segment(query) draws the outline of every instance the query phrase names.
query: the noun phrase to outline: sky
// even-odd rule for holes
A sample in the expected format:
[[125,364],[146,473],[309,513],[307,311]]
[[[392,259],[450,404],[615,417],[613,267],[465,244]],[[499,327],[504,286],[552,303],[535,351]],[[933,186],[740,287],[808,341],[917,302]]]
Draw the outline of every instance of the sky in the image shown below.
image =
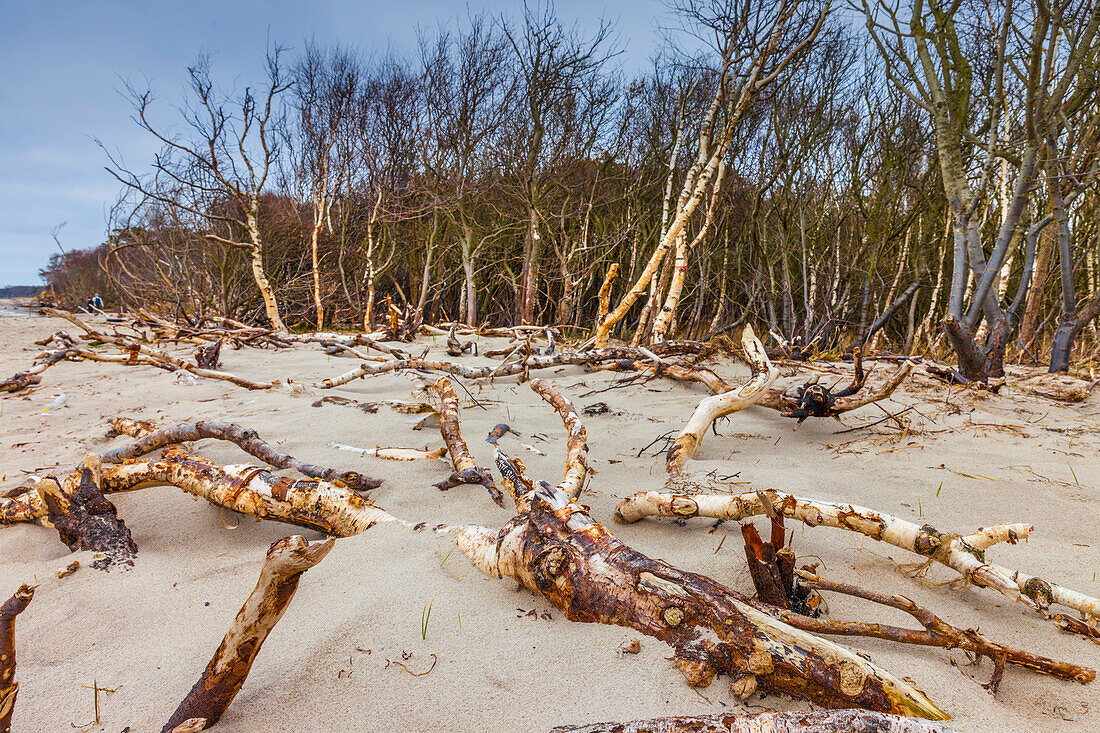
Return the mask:
[[[104,169],[107,159],[97,139],[134,169],[147,167],[158,147],[132,123],[129,104],[119,93],[125,82],[154,90],[162,110],[182,98],[185,69],[202,51],[213,53],[213,74],[217,81],[242,86],[262,80],[264,50],[270,40],[299,50],[307,38],[322,44],[352,44],[365,51],[392,49],[410,55],[416,50],[416,28],[430,28],[465,17],[468,12],[515,13],[523,7],[517,1],[375,0],[190,0],[186,2],[101,0],[0,1],[0,286],[39,283],[38,272],[59,248],[50,234],[61,224],[57,237],[65,250],[93,247],[104,241],[107,214],[120,186]],[[642,69],[658,42],[659,28],[668,22],[665,7],[659,0],[556,0],[558,17],[583,29],[594,29],[602,16],[615,22],[623,52],[619,60],[626,71]]]

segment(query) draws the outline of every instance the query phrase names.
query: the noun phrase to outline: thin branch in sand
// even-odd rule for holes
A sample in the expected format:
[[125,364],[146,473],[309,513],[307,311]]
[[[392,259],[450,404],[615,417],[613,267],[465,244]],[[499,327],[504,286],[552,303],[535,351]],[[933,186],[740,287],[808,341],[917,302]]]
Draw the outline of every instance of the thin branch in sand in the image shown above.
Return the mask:
[[36,587],[24,584],[20,586],[12,596],[0,606],[0,733],[10,733],[12,717],[20,684],[15,681],[16,655],[14,630],[16,617],[25,610],[33,598]]

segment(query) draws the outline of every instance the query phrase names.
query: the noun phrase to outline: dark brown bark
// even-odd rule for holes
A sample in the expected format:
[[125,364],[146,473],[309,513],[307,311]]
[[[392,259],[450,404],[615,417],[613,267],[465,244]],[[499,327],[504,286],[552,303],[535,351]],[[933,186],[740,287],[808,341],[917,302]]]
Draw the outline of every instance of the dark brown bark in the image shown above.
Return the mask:
[[10,733],[12,717],[19,687],[15,680],[16,660],[14,629],[16,617],[26,609],[34,595],[35,587],[23,584],[0,608],[0,733]]
[[69,492],[52,476],[39,482],[37,489],[47,509],[49,521],[58,532],[62,541],[73,551],[90,551],[104,554],[92,563],[93,568],[104,570],[115,564],[133,566],[138,548],[129,531],[113,503],[105,497],[99,482],[99,456],[90,455],[81,471],[79,484],[74,492]]

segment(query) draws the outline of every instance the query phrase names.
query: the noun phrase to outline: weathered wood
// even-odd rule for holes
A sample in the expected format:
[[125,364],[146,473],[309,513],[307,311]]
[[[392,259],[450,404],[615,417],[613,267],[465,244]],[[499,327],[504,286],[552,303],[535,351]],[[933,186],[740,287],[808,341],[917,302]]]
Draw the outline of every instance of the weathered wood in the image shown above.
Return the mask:
[[434,485],[441,490],[446,490],[462,484],[475,484],[483,486],[498,505],[504,507],[503,495],[495,485],[488,469],[477,466],[460,432],[458,398],[449,379],[441,376],[432,386],[441,398],[440,423],[440,431],[448,450],[454,471],[451,476]]
[[52,476],[39,481],[35,488],[44,505],[50,523],[57,531],[62,541],[73,551],[91,551],[103,554],[92,563],[93,568],[105,570],[115,565],[133,566],[138,549],[125,522],[119,517],[115,505],[105,497],[100,485],[100,458],[93,453],[86,458],[75,492],[66,490],[58,480]]
[[50,367],[71,356],[72,350],[70,346],[51,352],[40,362],[25,371],[16,373],[11,377],[0,382],[0,392],[16,392],[38,383],[42,380],[40,374]]
[[85,323],[71,313],[51,308],[43,308],[43,314],[65,319],[84,330],[93,339],[118,346],[130,353],[133,363],[140,363],[137,359],[139,355],[158,363],[162,368],[181,369],[200,377],[211,378],[229,382],[250,389],[271,389],[279,386],[281,382],[259,383],[229,373],[203,368],[172,356],[132,338],[107,334],[98,331]]
[[986,657],[993,661],[995,668],[991,692],[996,692],[996,682],[1000,680],[1000,671],[1006,663],[1026,668],[1039,673],[1063,679],[1086,683],[1094,681],[1096,674],[1094,670],[1078,665],[1041,656],[988,639],[976,629],[960,629],[949,624],[928,610],[919,606],[908,598],[883,594],[855,586],[827,580],[804,568],[798,571],[799,587],[835,592],[856,597],[905,612],[918,621],[925,629],[916,630],[875,623],[838,621],[807,617],[796,612],[776,611],[777,616],[793,626],[815,634],[871,637],[907,644],[941,647],[947,649],[961,649],[978,657]]
[[301,574],[318,564],[334,546],[334,539],[311,543],[296,535],[276,541],[269,548],[256,586],[240,610],[202,675],[162,729],[162,733],[169,733],[191,719],[205,719],[204,729],[217,723],[241,688],[263,643],[285,612],[296,591]]
[[856,532],[921,556],[928,562],[937,562],[955,570],[973,584],[994,589],[1015,600],[1019,600],[1045,615],[1052,604],[1061,605],[1100,619],[1100,600],[1029,575],[988,562],[984,551],[995,542],[1014,542],[1028,537],[1034,528],[1028,524],[997,525],[965,536],[944,533],[927,524],[921,525],[858,505],[809,499],[771,490],[735,495],[686,495],[658,492],[639,492],[621,501],[614,512],[619,522],[630,523],[651,516],[686,518],[699,516],[738,521],[748,517],[766,515],[769,507],[784,516],[799,520],[811,527],[826,526]]
[[20,586],[12,596],[0,606],[0,733],[10,733],[12,717],[19,687],[15,680],[16,662],[16,655],[14,631],[16,617],[25,610],[33,598],[36,587],[24,584]]
[[210,421],[200,421],[159,430],[151,423],[116,417],[109,421],[113,432],[139,438],[135,443],[100,454],[105,463],[118,463],[138,458],[159,449],[172,445],[204,439],[215,439],[233,443],[249,454],[272,466],[283,469],[293,469],[309,477],[334,482],[339,481],[358,491],[375,489],[382,484],[382,480],[369,477],[356,471],[343,471],[300,461],[287,453],[278,450],[261,439],[255,431],[235,424]]
[[688,716],[633,721],[624,723],[597,723],[588,725],[555,727],[550,733],[951,733],[951,729],[941,724],[919,719],[857,710],[769,712],[754,714],[727,714]]
[[746,325],[742,337],[742,343],[752,370],[752,377],[741,388],[704,398],[694,410],[686,425],[670,447],[666,461],[666,470],[671,480],[679,477],[688,461],[694,456],[704,436],[716,419],[746,408],[760,399],[777,376],[778,372],[767,356],[761,343],[756,337],[751,326]]
[[843,647],[794,629],[759,610],[747,598],[705,576],[679,570],[662,561],[651,559],[619,541],[560,489],[542,481],[536,485],[524,476],[522,463],[508,458],[498,447],[496,464],[502,475],[502,486],[512,495],[520,514],[499,531],[477,526],[448,527],[463,553],[481,570],[492,577],[510,577],[551,602],[571,620],[626,626],[664,641],[674,649],[679,669],[692,686],[706,686],[720,672],[739,680],[750,677],[763,688],[838,708],[856,707],[941,719],[948,717],[919,691]]

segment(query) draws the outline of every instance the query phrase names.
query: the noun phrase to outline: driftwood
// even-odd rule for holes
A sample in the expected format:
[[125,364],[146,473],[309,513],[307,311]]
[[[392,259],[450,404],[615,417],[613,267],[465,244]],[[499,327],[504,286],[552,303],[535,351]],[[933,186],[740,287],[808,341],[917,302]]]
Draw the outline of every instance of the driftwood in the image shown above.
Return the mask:
[[458,399],[449,379],[441,376],[432,386],[441,398],[440,430],[447,447],[454,470],[450,477],[434,485],[441,490],[446,490],[462,484],[475,484],[483,486],[498,505],[504,507],[503,495],[495,485],[489,470],[477,466],[460,432]]
[[[261,519],[273,520],[319,531],[334,536],[349,536],[359,534],[379,522],[404,522],[387,513],[344,484],[315,479],[295,480],[277,476],[262,468],[247,464],[218,466],[199,456],[168,448],[162,457],[152,460],[127,462],[116,466],[104,466],[101,471],[101,487],[104,493],[127,491],[154,485],[172,485],[213,504]],[[30,521],[47,516],[46,507],[40,499],[36,502],[27,499],[27,493],[13,498],[0,498],[0,518],[12,521]],[[67,487],[80,479],[71,475],[62,480]],[[15,503],[16,511],[4,505],[8,502]]]
[[138,548],[124,522],[118,515],[115,505],[105,497],[100,487],[100,458],[92,453],[87,457],[75,491],[68,491],[52,476],[38,482],[36,489],[45,506],[49,522],[58,532],[62,541],[73,551],[90,551],[103,554],[92,563],[93,568],[104,570],[114,565],[133,566]]
[[809,417],[837,417],[841,414],[889,397],[908,376],[915,363],[907,361],[900,365],[889,379],[879,388],[861,393],[866,383],[867,374],[863,368],[861,351],[857,348],[853,351],[854,361],[854,374],[851,383],[845,388],[836,392],[818,382],[817,378],[789,390],[772,389],[756,403],[780,411],[785,417],[797,418],[799,425]]
[[667,454],[666,469],[670,479],[677,479],[682,473],[686,462],[694,456],[704,436],[716,419],[746,408],[759,400],[779,374],[768,358],[761,343],[756,337],[751,326],[746,325],[742,337],[742,343],[752,370],[752,378],[738,389],[726,391],[703,399],[695,409],[686,425],[672,444]]
[[16,373],[11,377],[0,382],[0,392],[16,392],[38,383],[42,380],[40,374],[50,367],[71,356],[71,347],[65,347],[49,353],[43,360],[25,371]]
[[796,586],[808,589],[830,591],[852,596],[902,611],[913,617],[924,627],[924,631],[896,627],[875,623],[836,621],[806,617],[794,612],[778,611],[776,615],[790,625],[815,634],[871,637],[906,644],[941,647],[947,649],[960,649],[977,658],[986,657],[994,662],[993,677],[988,686],[991,692],[996,693],[1005,663],[1026,668],[1039,673],[1063,679],[1086,683],[1094,681],[1096,674],[1094,670],[1070,663],[1058,661],[989,640],[976,629],[960,629],[949,624],[931,612],[905,597],[883,594],[855,586],[827,580],[806,569],[796,571],[800,580]]
[[640,492],[621,501],[614,512],[619,522],[630,523],[651,516],[686,518],[699,516],[738,521],[748,517],[765,515],[772,511],[802,522],[811,527],[824,526],[853,531],[924,557],[926,563],[936,562],[957,571],[970,583],[996,590],[1014,600],[1019,600],[1045,615],[1052,604],[1062,605],[1085,615],[1100,619],[1100,600],[1029,575],[988,562],[984,552],[998,542],[1014,543],[1029,536],[1034,527],[1028,524],[1003,524],[984,528],[965,536],[945,533],[927,524],[922,525],[857,505],[809,499],[781,492],[769,490],[737,495],[681,495],[657,492]]
[[[466,365],[420,358],[405,358],[373,364],[363,364],[358,368],[336,377],[320,381],[313,386],[326,389],[342,385],[362,377],[403,370],[435,371],[470,379],[478,379],[504,377],[520,374],[526,375],[529,371],[568,365],[589,365],[613,361],[640,359],[645,356],[639,348],[610,347],[602,349],[528,356],[521,360],[505,362],[496,366],[473,367]],[[670,350],[694,348],[682,342],[666,342]]]
[[[475,566],[492,577],[510,577],[551,602],[573,621],[605,623],[629,627],[667,643],[675,650],[676,666],[692,686],[706,686],[721,672],[743,683],[749,677],[762,688],[837,708],[857,707],[942,720],[948,717],[917,689],[839,645],[798,630],[766,614],[745,597],[707,577],[678,570],[662,561],[651,559],[617,540],[561,489],[542,481],[536,485],[524,476],[522,463],[509,458],[497,447],[496,464],[520,514],[499,531],[479,526],[446,527],[441,530],[454,533],[457,544]],[[545,400],[553,390],[546,385],[541,393]]]
[[110,423],[113,432],[139,438],[135,443],[103,453],[101,457],[105,463],[117,463],[138,458],[159,449],[172,445],[204,439],[216,439],[233,443],[249,454],[272,466],[283,469],[294,469],[306,476],[333,482],[341,482],[356,490],[365,491],[376,488],[382,484],[382,480],[369,477],[356,471],[343,471],[303,462],[275,448],[261,439],[255,431],[235,424],[210,421],[200,421],[159,430],[152,423],[131,420],[126,418],[111,418]]
[[460,342],[456,336],[456,326],[452,325],[448,334],[446,351],[448,355],[455,357],[461,356],[465,353],[470,352],[476,356],[477,354],[477,345],[475,341]]
[[624,723],[600,723],[577,726],[558,726],[550,733],[951,733],[951,729],[941,724],[913,718],[856,710],[831,711],[766,712],[752,715],[730,714],[687,716],[635,721]]
[[169,733],[191,719],[204,719],[204,729],[217,723],[244,683],[255,659],[268,635],[284,614],[296,591],[301,574],[318,564],[329,552],[335,543],[335,539],[311,543],[296,535],[276,541],[269,548],[256,586],[245,602],[200,678],[163,728],[161,733]]
[[208,345],[201,346],[197,349],[195,355],[196,365],[203,369],[219,369],[222,365],[220,359],[220,351],[223,343],[221,338]]
[[10,733],[12,717],[19,687],[15,680],[16,656],[14,629],[16,617],[25,610],[33,598],[36,587],[24,584],[20,586],[12,596],[0,606],[0,733]]
[[[160,350],[147,345],[134,338],[101,333],[70,313],[52,308],[43,308],[43,314],[65,319],[84,330],[91,339],[115,345],[127,351],[130,357],[128,362],[133,364],[155,362],[157,366],[171,370],[184,370],[197,376],[225,381],[250,389],[269,389],[279,386],[280,382],[259,383],[228,373],[210,369],[205,369],[172,356]],[[139,361],[139,357],[144,357],[144,361]]]

